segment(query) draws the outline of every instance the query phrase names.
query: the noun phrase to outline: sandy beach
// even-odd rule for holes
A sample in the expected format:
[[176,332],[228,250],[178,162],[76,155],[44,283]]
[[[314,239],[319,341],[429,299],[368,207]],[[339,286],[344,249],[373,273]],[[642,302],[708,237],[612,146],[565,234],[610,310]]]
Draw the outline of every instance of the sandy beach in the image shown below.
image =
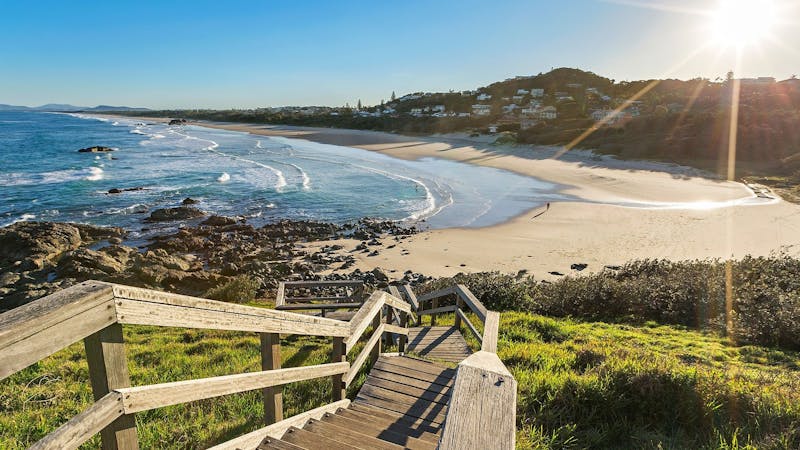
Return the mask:
[[[360,148],[404,159],[441,158],[502,169],[563,185],[563,192],[583,200],[557,203],[530,211],[503,224],[491,227],[429,230],[402,241],[385,240],[376,257],[357,252],[357,267],[367,271],[379,266],[399,278],[407,270],[438,276],[449,276],[460,272],[497,271],[515,273],[524,269],[538,278],[554,278],[549,272],[578,273],[569,268],[576,263],[588,264],[586,271],[597,271],[608,265],[618,265],[632,259],[663,258],[674,260],[762,255],[783,251],[796,256],[800,251],[800,206],[779,200],[752,199],[753,191],[743,184],[719,180],[699,170],[668,164],[640,161],[622,161],[575,149],[555,160],[556,148],[524,146],[493,146],[490,137],[472,138],[462,135],[415,137],[368,131],[222,123],[194,122],[202,126]],[[342,253],[351,253],[360,241],[336,241],[344,247]],[[651,208],[629,207],[639,203],[649,204]]]

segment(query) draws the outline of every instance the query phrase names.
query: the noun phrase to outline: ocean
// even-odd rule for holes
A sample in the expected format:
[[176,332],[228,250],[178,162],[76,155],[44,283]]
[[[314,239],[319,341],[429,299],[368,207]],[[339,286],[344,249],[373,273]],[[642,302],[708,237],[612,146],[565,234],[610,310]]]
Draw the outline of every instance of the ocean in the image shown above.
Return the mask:
[[[131,118],[112,119],[82,115],[32,112],[0,112],[0,227],[22,220],[66,221],[123,227],[137,234],[154,226],[143,221],[153,209],[177,206],[187,197],[200,201],[197,207],[214,214],[245,217],[254,226],[282,219],[327,221],[341,224],[367,216],[435,228],[493,226],[547,202],[567,199],[554,184],[502,170],[433,158],[407,161],[360,149],[316,143],[304,140],[262,136],[190,125],[174,126]],[[78,149],[96,145],[116,148],[110,153],[78,153]],[[140,189],[109,195],[109,189]]]

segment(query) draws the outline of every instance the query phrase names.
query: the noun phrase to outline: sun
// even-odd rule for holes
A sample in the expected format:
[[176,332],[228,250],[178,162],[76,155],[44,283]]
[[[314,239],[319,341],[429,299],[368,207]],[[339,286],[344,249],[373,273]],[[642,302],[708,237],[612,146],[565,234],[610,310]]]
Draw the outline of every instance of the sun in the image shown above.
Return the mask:
[[720,0],[718,8],[712,15],[712,28],[714,40],[719,44],[726,47],[732,46],[741,47],[760,43],[771,32],[776,20],[775,4],[769,0]]

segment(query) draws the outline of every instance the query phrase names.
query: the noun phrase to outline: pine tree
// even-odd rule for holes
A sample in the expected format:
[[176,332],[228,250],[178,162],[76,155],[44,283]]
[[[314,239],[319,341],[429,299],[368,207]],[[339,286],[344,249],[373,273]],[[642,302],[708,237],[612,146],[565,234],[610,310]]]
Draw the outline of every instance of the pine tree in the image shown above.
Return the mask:
[[391,101],[395,101],[396,100],[396,96],[394,90],[391,95]]
[[362,103],[360,99],[359,98],[357,105],[357,110],[361,110],[362,108]]

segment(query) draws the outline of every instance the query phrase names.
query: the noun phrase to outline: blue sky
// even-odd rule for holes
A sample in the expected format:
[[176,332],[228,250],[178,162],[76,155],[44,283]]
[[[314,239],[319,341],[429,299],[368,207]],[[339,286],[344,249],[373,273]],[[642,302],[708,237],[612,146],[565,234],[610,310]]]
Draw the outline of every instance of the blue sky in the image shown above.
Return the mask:
[[[709,43],[708,17],[673,11],[682,9],[715,8],[717,0],[679,0],[451,1],[240,1],[236,0],[71,2],[6,0],[0,3],[0,103],[35,105],[52,102],[86,105],[119,104],[157,108],[176,107],[248,107],[305,104],[339,105],[361,99],[366,104],[377,103],[395,93],[472,89],[507,77],[545,72],[555,67],[579,67],[620,81],[668,76],[677,78],[718,77],[734,66],[733,51],[710,48],[680,66],[675,66],[695,49]],[[800,71],[800,35],[798,23],[800,9],[787,4],[781,15],[792,19],[773,30],[784,44],[765,43],[746,49],[741,74],[747,76],[771,75],[782,79]]]

